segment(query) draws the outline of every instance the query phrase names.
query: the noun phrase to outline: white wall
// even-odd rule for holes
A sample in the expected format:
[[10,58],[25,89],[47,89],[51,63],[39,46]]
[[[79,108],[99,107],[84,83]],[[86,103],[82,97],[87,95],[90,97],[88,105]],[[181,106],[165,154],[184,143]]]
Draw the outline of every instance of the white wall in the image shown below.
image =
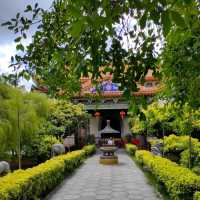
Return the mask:
[[96,138],[98,135],[98,130],[99,132],[98,128],[99,124],[99,119],[95,117],[91,117],[90,120],[90,125],[89,126],[90,130],[90,134],[95,136]]
[[125,117],[123,120],[122,134],[121,135],[122,137],[127,134],[130,134],[132,132],[130,130],[128,121],[129,121],[128,117]]

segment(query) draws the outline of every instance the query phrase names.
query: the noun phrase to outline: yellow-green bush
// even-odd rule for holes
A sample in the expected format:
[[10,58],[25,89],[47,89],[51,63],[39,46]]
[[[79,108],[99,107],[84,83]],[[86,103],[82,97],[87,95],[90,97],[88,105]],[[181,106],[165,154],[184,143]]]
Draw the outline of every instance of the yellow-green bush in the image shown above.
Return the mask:
[[18,170],[12,173],[11,173],[4,177],[0,178],[0,200],[32,200],[43,196],[52,189],[63,180],[65,176],[71,172],[81,164],[84,160],[89,151],[91,154],[94,147],[90,147],[86,147],[82,150],[73,151],[73,152],[58,156],[51,159],[35,167],[24,170]]
[[160,183],[164,184],[165,187],[169,194],[172,198],[174,200],[187,200],[192,199],[193,195],[196,191],[200,191],[200,177],[194,173],[190,170],[179,165],[167,159],[157,156],[152,155],[150,152],[143,150],[139,151],[136,151],[136,160],[141,164],[142,164],[149,167],[152,173]]
[[147,142],[149,142],[151,146],[153,146],[159,143],[163,143],[163,140],[161,139],[155,138],[151,138],[147,140],[149,141]]
[[93,152],[94,154],[96,150],[96,146],[94,145],[88,145],[83,148],[83,149],[85,152],[86,156],[89,156],[93,154]]
[[[165,148],[164,146],[165,153],[169,153],[172,155],[174,154],[181,158],[178,161],[179,164],[185,167],[189,167],[189,156],[190,158],[189,149],[189,136],[177,136],[172,134],[171,136],[165,137]],[[190,166],[195,173],[200,174],[200,167],[199,169],[200,163],[200,142],[197,140],[199,139],[191,138],[191,145],[192,149],[191,150],[191,154],[192,154],[190,162]]]
[[[189,145],[189,136],[177,136],[173,134],[169,135],[171,136],[165,137],[164,142],[165,146],[164,144],[164,151],[167,152],[172,152],[183,151],[187,149],[188,149]],[[193,146],[200,146],[200,144],[198,140],[199,139],[191,138],[192,147]]]
[[127,144],[126,143],[125,148],[127,152],[130,156],[134,156],[137,149],[137,146],[133,144]]
[[196,192],[195,192],[194,196],[194,200],[200,200],[200,192],[198,191]]
[[190,161],[190,166],[195,173],[200,174],[200,167],[199,169],[200,163],[200,142],[195,138],[191,138],[191,148],[192,146],[191,153],[191,160],[188,158],[190,157],[189,150],[189,136],[177,136],[173,134],[172,134],[167,137],[164,138],[164,150],[165,154],[168,158],[173,159],[175,158],[176,162],[185,167],[189,167],[189,159]]

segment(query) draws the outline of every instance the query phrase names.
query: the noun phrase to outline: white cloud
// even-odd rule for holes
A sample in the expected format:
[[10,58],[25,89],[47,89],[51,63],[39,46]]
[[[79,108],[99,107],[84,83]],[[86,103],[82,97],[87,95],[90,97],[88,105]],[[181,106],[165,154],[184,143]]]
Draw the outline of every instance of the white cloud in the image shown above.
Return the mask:
[[[45,0],[41,1],[35,0],[0,0],[0,24],[5,22],[11,19],[11,18],[15,18],[16,14],[19,12],[23,14],[23,10],[25,9],[28,4],[33,5],[37,2],[39,3],[39,7],[43,8],[44,9],[49,9],[53,1],[54,0]],[[17,35],[14,34],[13,31],[8,30],[7,27],[1,27],[0,25],[0,45],[8,43],[14,40],[14,39]],[[26,15],[27,17],[27,12]]]
[[[4,44],[0,45],[0,74],[5,73],[14,73],[12,68],[9,68],[10,63],[11,59],[11,56],[14,56],[16,53],[15,44],[14,42],[9,44]],[[26,90],[30,91],[31,87],[33,83],[32,79],[28,81],[22,78],[21,77],[19,85],[24,87]]]
[[19,86],[22,86],[25,90],[30,91],[31,91],[32,85],[34,85],[34,83],[32,79],[32,78],[29,80],[23,79],[25,78],[20,78]]
[[9,68],[11,57],[11,56],[15,55],[16,52],[15,47],[15,43],[13,42],[14,43],[0,45],[0,74],[5,73],[11,73],[13,69]]
[[[12,32],[5,27],[0,27],[0,75],[3,73],[9,73],[7,74],[13,73],[13,69],[9,67],[11,59],[11,55],[12,56],[16,54],[14,39],[14,38],[18,37]],[[28,4],[34,5],[38,1],[34,0],[0,0],[0,24],[9,20],[14,17],[15,17],[17,12],[22,12]],[[43,1],[39,1],[39,6],[40,7],[44,9],[49,9],[53,1],[54,0],[47,0]],[[24,85],[24,87],[29,91],[33,82],[32,80],[26,81],[25,79],[21,79],[20,81],[20,85]],[[30,35],[27,40],[23,42],[24,45],[28,45],[31,41],[31,37],[35,30],[34,27],[32,31],[32,28],[29,32],[28,36]]]

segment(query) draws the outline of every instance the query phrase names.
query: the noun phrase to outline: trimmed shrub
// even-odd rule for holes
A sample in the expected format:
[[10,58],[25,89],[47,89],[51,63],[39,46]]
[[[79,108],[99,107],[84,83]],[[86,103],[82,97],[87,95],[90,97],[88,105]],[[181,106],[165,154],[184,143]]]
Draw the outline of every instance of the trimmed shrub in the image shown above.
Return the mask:
[[4,177],[0,178],[0,194],[1,200],[12,200],[16,199],[21,200],[31,200],[39,198],[45,195],[62,181],[66,175],[67,175],[80,165],[84,160],[88,152],[92,153],[91,149],[94,149],[91,147],[85,147],[86,150],[79,150],[69,153],[55,157],[35,167],[24,170],[17,170],[11,173]]
[[87,145],[89,146],[85,146],[83,149],[85,152],[86,156],[89,156],[95,153],[96,151],[96,146],[94,145]]
[[130,156],[134,156],[137,149],[137,146],[133,144],[127,144],[126,143],[125,148],[127,152]]
[[198,176],[190,170],[186,168],[182,167],[177,164],[176,163],[164,158],[157,156],[152,155],[150,152],[143,150],[139,151],[136,151],[136,159],[139,163],[148,167],[151,171],[151,172],[156,178],[160,183],[164,184],[165,187],[172,199],[177,200],[188,200],[192,199],[194,192],[199,191],[200,189],[200,177]]
[[195,192],[194,196],[194,200],[200,200],[200,192],[198,191],[196,192]]

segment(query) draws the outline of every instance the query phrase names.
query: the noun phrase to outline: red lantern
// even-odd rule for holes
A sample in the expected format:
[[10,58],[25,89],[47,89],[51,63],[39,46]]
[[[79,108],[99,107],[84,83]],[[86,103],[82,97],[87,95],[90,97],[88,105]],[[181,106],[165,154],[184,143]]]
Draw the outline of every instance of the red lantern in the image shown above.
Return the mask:
[[126,114],[124,111],[121,111],[120,114],[122,120],[123,120]]
[[100,112],[95,112],[94,115],[96,118],[100,117]]
[[138,139],[132,139],[131,143],[135,145],[139,145],[140,144],[140,140]]

